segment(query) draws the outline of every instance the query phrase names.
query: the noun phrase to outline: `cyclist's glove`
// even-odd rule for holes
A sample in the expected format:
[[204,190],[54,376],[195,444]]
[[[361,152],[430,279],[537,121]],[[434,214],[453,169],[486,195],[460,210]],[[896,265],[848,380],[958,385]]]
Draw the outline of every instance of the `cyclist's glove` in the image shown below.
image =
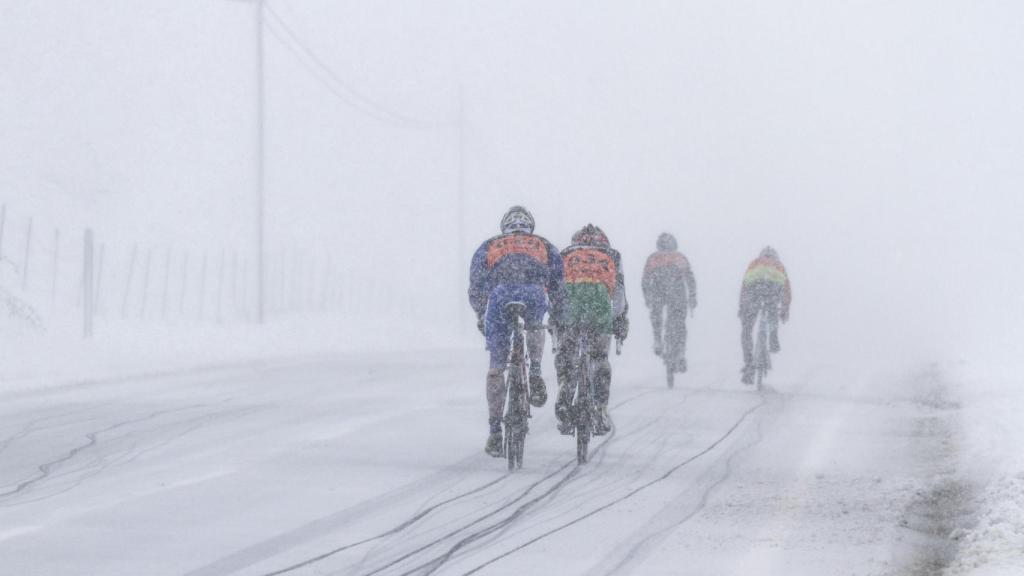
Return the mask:
[[479,331],[482,335],[485,335],[485,319],[484,315],[479,315],[477,321],[477,327]]
[[627,339],[629,328],[629,324],[628,317],[623,314],[615,318],[613,322],[613,333],[616,338],[621,341]]

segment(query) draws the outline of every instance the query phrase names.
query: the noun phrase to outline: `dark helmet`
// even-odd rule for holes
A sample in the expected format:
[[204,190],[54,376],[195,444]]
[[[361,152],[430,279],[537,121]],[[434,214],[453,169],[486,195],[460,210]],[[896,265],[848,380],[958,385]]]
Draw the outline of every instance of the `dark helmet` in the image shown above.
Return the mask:
[[516,233],[532,233],[535,226],[535,222],[531,213],[525,208],[521,206],[512,206],[501,219],[501,231],[503,234]]
[[766,246],[760,253],[760,258],[764,258],[778,260],[778,254],[775,249],[770,246]]
[[673,251],[677,250],[677,242],[673,235],[667,232],[659,235],[656,246],[659,251]]
[[572,244],[576,245],[605,247],[610,247],[608,239],[605,233],[598,227],[592,224],[588,224],[576,232],[572,237]]

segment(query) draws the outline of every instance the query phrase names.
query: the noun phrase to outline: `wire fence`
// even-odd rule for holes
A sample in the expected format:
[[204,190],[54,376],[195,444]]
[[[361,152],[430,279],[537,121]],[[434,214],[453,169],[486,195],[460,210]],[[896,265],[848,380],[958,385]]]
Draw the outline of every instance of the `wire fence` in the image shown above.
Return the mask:
[[[51,226],[29,214],[18,214],[4,204],[0,206],[0,285],[6,298],[16,299],[19,307],[27,307],[48,326],[80,326],[87,337],[106,321],[154,324],[187,323],[253,323],[257,320],[258,274],[252,249],[224,246],[197,249],[150,242],[112,242],[88,228],[69,230]],[[346,286],[338,263],[329,251],[279,246],[270,248],[266,256],[265,303],[267,314],[280,315],[309,312],[353,312],[362,288]]]

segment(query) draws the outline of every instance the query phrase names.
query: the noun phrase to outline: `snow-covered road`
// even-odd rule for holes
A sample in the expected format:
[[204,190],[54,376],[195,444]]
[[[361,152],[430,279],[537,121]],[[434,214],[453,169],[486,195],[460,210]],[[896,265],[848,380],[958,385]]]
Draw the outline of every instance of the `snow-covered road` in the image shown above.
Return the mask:
[[503,462],[484,456],[483,360],[479,351],[313,358],[144,379],[126,379],[7,394],[0,403],[0,560],[4,574],[211,575],[330,574],[350,575],[461,574],[935,574],[955,553],[946,537],[970,506],[971,489],[956,480],[960,409],[942,372],[927,368],[902,376],[815,369],[790,379],[781,373],[761,395],[736,384],[733,367],[697,366],[674,391],[664,388],[655,359],[640,356],[617,365],[613,397],[614,433],[597,440],[591,464],[576,467],[573,439],[557,435],[550,406],[535,413],[523,471],[507,475]]

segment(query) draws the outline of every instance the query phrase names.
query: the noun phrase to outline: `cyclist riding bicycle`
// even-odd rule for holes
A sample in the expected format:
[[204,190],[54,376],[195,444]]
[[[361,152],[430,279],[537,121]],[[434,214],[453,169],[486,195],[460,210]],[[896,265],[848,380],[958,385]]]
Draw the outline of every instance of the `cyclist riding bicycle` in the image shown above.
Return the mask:
[[489,433],[485,448],[486,454],[501,458],[503,441],[501,424],[506,393],[504,373],[510,352],[510,341],[514,318],[506,318],[506,305],[513,302],[525,303],[525,320],[527,327],[527,348],[530,360],[529,373],[530,403],[538,408],[545,404],[548,393],[540,371],[546,334],[540,327],[550,302],[553,308],[558,306],[561,298],[563,277],[562,259],[557,249],[545,239],[534,234],[534,218],[524,207],[514,205],[501,219],[501,234],[484,242],[473,256],[470,273],[469,301],[478,318],[477,327],[485,337],[490,356],[490,363],[486,378],[486,393],[489,411]]
[[665,359],[673,372],[687,372],[686,350],[687,332],[686,322],[687,317],[697,305],[695,276],[688,260],[678,249],[676,239],[670,233],[662,233],[657,240],[657,251],[650,255],[645,265],[642,282],[645,303],[649,309],[654,336],[654,352]]
[[775,353],[781,351],[778,336],[778,323],[781,318],[783,323],[788,322],[791,300],[791,288],[789,278],[775,250],[770,247],[765,247],[757,258],[748,267],[744,276],[740,294],[739,315],[742,325],[742,334],[741,338],[744,362],[742,373],[742,383],[753,384],[753,328],[759,314],[764,313],[763,321],[768,323],[770,334],[770,352]]
[[575,360],[579,355],[581,345],[588,347],[593,362],[594,386],[594,402],[598,418],[594,433],[600,435],[610,430],[611,424],[607,408],[610,394],[611,368],[608,358],[612,335],[622,342],[628,335],[628,312],[620,254],[611,248],[607,237],[599,227],[589,224],[573,235],[571,245],[561,252],[565,270],[565,300],[562,312],[555,318],[558,346],[555,362],[559,388],[555,409],[559,432],[572,435],[571,407],[579,365]]

